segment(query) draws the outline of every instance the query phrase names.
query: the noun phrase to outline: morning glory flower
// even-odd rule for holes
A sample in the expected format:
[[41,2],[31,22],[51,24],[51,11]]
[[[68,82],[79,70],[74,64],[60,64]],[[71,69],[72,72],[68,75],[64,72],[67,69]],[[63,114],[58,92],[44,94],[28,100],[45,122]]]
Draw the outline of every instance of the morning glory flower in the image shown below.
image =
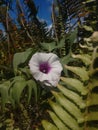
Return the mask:
[[35,80],[36,78],[36,80],[41,82],[44,83],[44,85],[49,86],[53,86],[55,87],[58,83],[60,79],[62,69],[63,69],[61,64],[57,55],[52,53],[35,53],[31,58],[29,62],[29,64],[30,70]]

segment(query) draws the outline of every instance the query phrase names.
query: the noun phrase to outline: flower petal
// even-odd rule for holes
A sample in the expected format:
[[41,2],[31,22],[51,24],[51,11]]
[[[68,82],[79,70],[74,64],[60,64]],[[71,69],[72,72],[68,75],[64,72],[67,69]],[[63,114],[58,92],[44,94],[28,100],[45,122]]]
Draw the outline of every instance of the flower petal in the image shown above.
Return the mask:
[[30,65],[34,64],[39,65],[40,61],[41,63],[42,58],[40,57],[40,53],[35,53],[31,58],[29,62],[29,64],[32,64]]
[[[62,69],[63,69],[61,64],[57,55],[52,53],[35,53],[32,57],[29,62],[29,66],[32,74],[35,79],[39,81],[44,83],[45,85],[52,86],[56,86],[58,83],[59,82]],[[50,67],[51,67],[50,71],[47,73],[42,72],[39,68],[40,66],[40,64],[45,64],[43,63],[48,62]]]
[[52,86],[56,86],[58,83],[60,79],[60,73],[52,73],[50,74],[49,72],[48,78],[44,83],[45,85]]
[[38,71],[34,73],[33,72],[33,76],[36,80],[40,81],[42,80],[40,80],[41,78],[42,76],[43,78],[43,73],[39,71]]
[[58,56],[56,54],[50,53],[48,54],[50,55],[48,61],[50,64],[59,60]]
[[32,65],[31,67],[30,65],[30,70],[32,74],[32,75],[37,72],[39,73],[40,71],[39,72],[39,67],[38,67],[34,65]]
[[56,61],[52,63],[51,66],[52,70],[56,68],[58,71],[62,71],[63,69],[63,68],[60,62],[58,61]]

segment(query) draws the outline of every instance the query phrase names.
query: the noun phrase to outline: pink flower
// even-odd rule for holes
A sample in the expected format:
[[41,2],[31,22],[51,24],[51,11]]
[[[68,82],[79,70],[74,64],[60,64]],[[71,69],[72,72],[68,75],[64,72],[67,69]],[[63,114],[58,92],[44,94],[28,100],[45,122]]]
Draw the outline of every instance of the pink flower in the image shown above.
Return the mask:
[[57,55],[52,53],[35,53],[31,58],[29,62],[29,66],[32,74],[33,76],[36,80],[41,82],[48,86],[56,86],[58,83],[60,79],[62,69],[63,69],[61,64]]

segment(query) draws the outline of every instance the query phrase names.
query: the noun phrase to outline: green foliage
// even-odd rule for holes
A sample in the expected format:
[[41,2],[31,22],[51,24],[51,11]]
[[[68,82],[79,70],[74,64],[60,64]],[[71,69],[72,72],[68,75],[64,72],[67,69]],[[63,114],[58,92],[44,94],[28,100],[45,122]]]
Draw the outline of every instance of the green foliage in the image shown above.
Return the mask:
[[32,92],[35,97],[34,101],[35,100],[37,103],[37,86],[34,80],[27,80],[21,76],[15,76],[11,81],[7,81],[1,84],[0,85],[0,91],[1,95],[2,107],[4,109],[5,104],[11,102],[15,108],[15,104],[19,104],[20,102],[20,100],[25,89],[26,89],[27,93],[24,93],[28,96],[26,96],[29,104],[29,102],[30,102],[32,94]]
[[82,60],[83,63],[88,66],[89,65],[91,64],[91,56],[88,54],[80,54],[82,55],[78,54],[76,55],[72,54],[72,57],[75,58]]
[[94,31],[92,27],[90,26],[84,25],[83,28],[87,31],[93,32]]
[[56,114],[51,111],[48,111],[49,114],[54,122],[58,128],[63,130],[64,129],[66,128],[67,130],[67,128],[63,123],[57,116]]
[[35,100],[37,103],[38,99],[37,86],[36,82],[35,81],[31,79],[32,80],[28,80],[27,82],[28,88],[28,103],[29,103],[31,99],[32,93],[32,91],[35,97]]
[[[90,57],[91,58],[91,62],[88,63],[90,64],[85,64],[83,66],[83,67],[72,66],[65,65],[65,68],[76,75],[78,76],[73,77],[69,77],[61,77],[61,81],[63,81],[57,85],[58,91],[54,91],[54,90],[51,91],[54,97],[54,99],[48,101],[52,109],[53,110],[48,110],[48,112],[53,122],[52,121],[51,123],[55,124],[56,128],[60,130],[62,129],[65,130],[82,130],[86,129],[91,130],[97,130],[98,126],[97,124],[98,118],[98,111],[97,109],[98,105],[98,100],[97,102],[98,96],[98,90],[97,92],[98,86],[98,76],[97,78],[98,71],[97,67],[98,69],[97,61],[98,55],[97,48],[98,50],[97,46],[94,50],[92,58]],[[79,58],[82,56],[80,53],[79,57],[75,57],[81,59],[81,60],[84,64],[84,60],[84,58]],[[47,126],[50,121],[45,123],[47,124]],[[44,129],[46,129],[46,126],[44,126]],[[88,56],[87,54],[87,56],[86,59]]]
[[1,99],[2,107],[4,110],[5,105],[8,101],[9,100],[9,96],[8,92],[10,85],[10,81],[7,81],[2,84],[0,84],[0,89]]
[[69,32],[67,35],[66,41],[68,38],[68,40],[71,46],[75,41],[77,37],[78,29],[79,28],[75,28],[74,30]]
[[58,128],[54,125],[46,120],[44,120],[43,119],[42,124],[45,130],[50,130],[50,129],[54,130],[58,130]]
[[[97,79],[98,69],[97,60],[98,57],[97,46],[92,53],[93,54],[92,56],[88,49],[88,54],[83,54],[83,51],[79,54],[75,55],[76,54],[72,54],[73,59],[77,59],[76,60],[70,61],[70,59],[68,63],[73,63],[70,65],[68,64],[64,66],[67,71],[67,77],[66,74],[61,77],[61,81],[57,86],[56,91],[54,90],[51,91],[52,95],[52,99],[48,97],[48,101],[44,100],[43,99],[41,95],[41,100],[42,98],[40,106],[42,104],[46,105],[46,103],[50,106],[46,109],[49,116],[48,118],[43,118],[40,120],[41,124],[38,129],[40,130],[40,127],[43,127],[43,129],[48,130],[48,129],[59,130],[61,129],[66,130],[82,130],[88,128],[88,130],[92,130],[97,128],[98,127],[96,123],[97,120],[98,122],[98,111],[96,107],[98,104],[97,97],[98,99],[97,89],[98,83]],[[27,62],[28,61],[28,57],[32,54],[32,50],[24,59],[22,63],[21,60],[18,61],[18,57],[16,58],[18,62],[17,63],[16,65],[18,72],[16,76],[5,82],[5,81],[0,84],[0,90],[2,102],[2,108],[4,109],[6,104],[12,104],[14,108],[18,105],[19,106],[24,110],[23,116],[28,119],[28,123],[30,120],[26,111],[26,114],[24,106],[20,106],[22,100],[23,102],[23,96],[25,100],[26,98],[29,104],[32,98],[34,100],[31,102],[37,103],[39,99],[38,96],[38,87],[36,82],[32,79],[29,71],[27,66],[23,68],[21,68],[20,64],[23,63],[23,64]],[[80,59],[82,63],[81,66],[77,66],[79,65],[77,64]],[[13,129],[13,125],[12,123],[12,128],[9,129]],[[24,53],[21,52],[20,55]],[[47,96],[47,92],[45,92],[46,94]],[[27,121],[26,124],[24,125],[27,125]],[[92,125],[89,124],[91,123]],[[2,123],[1,126],[2,128]]]
[[20,64],[21,65],[23,66],[23,64],[28,63],[30,55],[32,54],[33,50],[34,49],[30,48],[26,50],[27,51],[17,53],[14,55],[13,62],[13,66],[14,70],[17,70]]
[[[96,24],[98,20],[96,20],[96,14],[98,14],[97,7],[95,0],[85,0],[83,3],[81,0],[75,1],[77,0],[64,0],[60,1],[56,0],[52,8],[52,13],[53,27],[51,28],[52,32],[48,31],[46,22],[40,22],[37,16],[37,10],[32,0],[27,1],[25,4],[27,10],[25,10],[28,16],[25,16],[21,3],[17,0],[16,7],[18,16],[18,20],[19,28],[13,21],[10,14],[11,9],[12,1],[11,1],[6,6],[5,2],[0,2],[0,21],[5,28],[5,31],[7,31],[7,35],[3,35],[2,29],[0,32],[0,82],[0,129],[13,130],[29,130],[33,129],[40,130],[77,130],[98,130],[98,65],[98,47],[91,40],[91,44],[87,43],[87,40],[83,41],[84,37],[89,37],[93,33],[96,28]],[[64,69],[59,83],[56,88],[41,88],[40,84],[34,80],[29,70],[28,63],[31,56],[35,51],[40,51],[53,52],[57,54],[61,59]],[[26,22],[26,17],[29,17],[30,23]],[[85,24],[82,23],[85,21]]]
[[89,78],[88,74],[86,70],[86,68],[82,67],[73,67],[65,65],[65,68],[71,71],[80,77],[82,81],[87,81]]
[[46,43],[41,43],[41,45],[43,48],[43,50],[50,52],[54,51],[54,50],[63,48],[65,44],[65,39],[64,38],[62,39],[57,43],[56,42]]
[[20,98],[23,91],[26,86],[26,82],[25,79],[19,76],[20,77],[15,77],[15,78],[11,87],[10,90],[11,99],[13,99],[15,103],[19,104]]
[[6,103],[12,103],[12,104],[15,108],[15,105],[20,103],[20,98],[21,100],[22,95],[25,91],[26,89],[27,91],[27,93],[25,93],[27,98],[28,102],[29,103],[31,99],[32,93],[32,91],[35,98],[34,100],[37,102],[37,87],[36,82],[32,79],[31,81],[31,75],[29,70],[27,66],[28,64],[28,62],[34,50],[31,48],[27,49],[26,51],[18,53],[15,54],[13,60],[13,68],[15,72],[16,75],[8,81],[2,81],[0,85],[0,90],[1,96],[2,106],[3,110]]
[[[97,100],[98,96],[97,91],[96,93],[98,83],[97,79],[98,67],[97,63],[98,57],[97,46],[92,52],[88,49],[85,54],[81,47],[81,50],[79,54],[75,54],[70,52],[69,55],[62,57],[63,65],[66,71],[61,78],[61,82],[58,84],[56,89],[52,90],[50,89],[47,91],[43,91],[38,83],[37,84],[33,78],[32,80],[32,76],[30,73],[28,66],[28,61],[33,53],[33,49],[29,49],[23,52],[17,53],[16,53],[14,57],[13,65],[14,71],[16,68],[17,72],[14,77],[7,81],[2,81],[0,85],[1,102],[2,108],[5,112],[6,110],[6,105],[12,105],[15,110],[16,107],[20,107],[22,111],[24,112],[20,115],[26,118],[27,120],[24,125],[24,129],[25,128],[27,127],[25,126],[32,127],[27,125],[30,120],[32,120],[32,117],[28,116],[28,111],[30,115],[32,110],[33,109],[26,110],[29,109],[24,107],[26,107],[30,104],[31,107],[37,111],[38,117],[37,115],[34,117],[38,119],[41,115],[40,123],[42,124],[38,125],[36,122],[37,126],[33,127],[40,130],[43,126],[43,129],[48,130],[48,129],[59,130],[61,129],[66,130],[82,130],[87,128],[90,130],[95,129],[98,127],[96,123],[97,120],[98,122],[98,112],[96,108],[98,104]],[[59,43],[58,45],[53,46],[51,42],[51,45],[47,46],[43,42],[43,48],[48,51],[54,51],[57,49],[61,49],[64,45],[66,40],[62,39]],[[5,124],[8,129],[11,120],[13,123],[15,120],[11,118],[6,118],[9,120],[8,126],[5,120]],[[47,111],[46,117],[44,119],[43,112],[43,111]],[[75,40],[76,36],[76,33],[74,36],[70,37]],[[10,129],[13,129],[14,127],[12,122]],[[1,122],[1,129],[4,125],[3,122],[2,124]],[[26,104],[26,106],[24,106],[24,101]],[[86,54],[87,52],[88,50],[88,54]],[[47,95],[47,97],[43,97]],[[23,105],[21,104],[23,101]],[[51,94],[50,93],[49,91],[51,91]],[[48,95],[49,93],[51,96]],[[43,95],[38,95],[41,94]],[[37,103],[40,102],[39,104]],[[46,105],[47,107],[44,106]],[[91,123],[92,125],[89,124]]]

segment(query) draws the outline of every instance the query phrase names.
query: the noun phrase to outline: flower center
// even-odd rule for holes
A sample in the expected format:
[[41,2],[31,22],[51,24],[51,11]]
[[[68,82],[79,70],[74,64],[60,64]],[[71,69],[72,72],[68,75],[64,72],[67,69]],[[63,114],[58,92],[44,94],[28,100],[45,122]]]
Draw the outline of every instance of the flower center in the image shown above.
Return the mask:
[[49,64],[47,63],[49,62],[43,62],[45,63],[41,63],[39,66],[39,70],[42,72],[47,74],[50,70],[51,68]]

